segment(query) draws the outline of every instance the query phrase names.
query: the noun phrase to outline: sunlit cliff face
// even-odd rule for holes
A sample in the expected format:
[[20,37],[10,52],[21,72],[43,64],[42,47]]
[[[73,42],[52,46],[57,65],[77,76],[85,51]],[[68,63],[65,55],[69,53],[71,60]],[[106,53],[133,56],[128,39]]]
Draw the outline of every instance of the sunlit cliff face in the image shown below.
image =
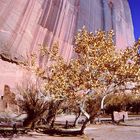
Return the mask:
[[[5,61],[8,68],[8,70],[4,69],[0,70],[0,76],[3,79],[1,83],[5,82],[4,84],[10,83],[14,86],[13,81],[17,82],[22,73],[16,65],[17,62],[21,62],[27,60],[28,56],[32,53],[37,53],[40,66],[45,66],[47,62],[47,57],[39,55],[39,51],[40,44],[50,48],[50,47],[54,41],[59,41],[59,50],[60,54],[64,57],[66,61],[69,61],[73,54],[73,47],[74,37],[78,29],[82,28],[84,24],[89,31],[94,32],[99,29],[107,31],[114,29],[115,33],[114,41],[116,42],[116,48],[123,49],[133,44],[134,39],[132,22],[130,10],[128,2],[129,1],[123,0],[63,0],[5,0],[0,0],[0,54],[4,60],[0,60],[0,64],[3,65]],[[11,59],[14,64],[11,64]],[[16,72],[19,70],[21,72]],[[4,73],[4,75],[1,74]]]

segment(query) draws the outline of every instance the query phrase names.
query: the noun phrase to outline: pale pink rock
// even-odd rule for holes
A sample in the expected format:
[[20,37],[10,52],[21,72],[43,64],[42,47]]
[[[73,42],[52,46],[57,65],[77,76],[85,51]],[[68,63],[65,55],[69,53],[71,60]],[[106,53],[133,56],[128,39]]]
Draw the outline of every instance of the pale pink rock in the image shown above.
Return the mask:
[[119,112],[115,111],[113,112],[114,118],[115,121],[119,121],[125,119],[123,120],[128,120],[128,112],[123,111]]
[[[59,48],[60,54],[66,59],[64,60],[69,61],[72,56],[73,52],[73,46],[74,36],[78,29],[82,28],[83,24],[87,27],[89,31],[95,32],[99,28],[107,31],[113,29],[116,35],[115,40],[116,44],[116,48],[123,49],[133,44],[134,40],[133,28],[130,10],[129,5],[127,0],[0,0],[0,54],[8,59],[20,62],[26,60],[27,56],[34,52],[38,54],[40,66],[45,66],[47,62],[47,57],[42,57],[39,53],[39,44],[50,47],[54,41],[58,41],[60,49]],[[7,62],[2,62],[2,59],[0,63],[3,68],[7,63],[9,70],[5,66],[4,70],[0,70],[0,83],[6,84],[5,81],[7,81],[10,86],[17,82],[19,77],[21,77],[17,73],[21,71],[19,67],[14,64],[11,64]]]
[[3,111],[5,112],[6,110],[9,111],[18,112],[18,109],[16,100],[16,96],[11,90],[10,86],[8,85],[4,85],[3,89],[4,87],[4,94],[0,99],[0,104],[1,104],[0,108],[0,112]]
[[36,81],[36,79],[35,74],[31,74],[31,72],[27,69],[26,68],[26,67],[17,66],[16,64],[7,62],[0,59],[0,96],[4,94],[4,85],[10,85],[11,91],[13,92],[17,92],[16,88],[19,86],[25,85],[26,87],[27,82],[30,82],[35,83]]
[[13,91],[13,87],[14,89],[18,83],[20,83],[24,73],[23,74],[23,69],[22,69],[15,64],[14,64],[0,60],[0,67],[1,65],[0,70],[0,95],[2,95],[4,93],[3,88],[4,90],[4,86],[5,84],[10,85],[10,86]]

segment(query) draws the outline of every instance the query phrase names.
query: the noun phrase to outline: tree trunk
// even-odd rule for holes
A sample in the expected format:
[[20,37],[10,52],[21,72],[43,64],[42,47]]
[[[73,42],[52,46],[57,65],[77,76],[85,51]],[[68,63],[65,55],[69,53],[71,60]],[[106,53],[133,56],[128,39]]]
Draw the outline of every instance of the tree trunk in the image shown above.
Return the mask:
[[54,118],[53,118],[51,123],[50,128],[53,128],[54,127],[55,117],[56,119],[55,115]]
[[112,110],[111,115],[112,122],[114,122],[114,115]]
[[77,122],[79,118],[81,115],[81,111],[80,110],[74,121],[73,127],[74,125],[74,128],[77,124]]
[[31,116],[27,117],[24,121],[23,124],[24,127],[27,127],[31,129],[34,129],[36,121],[37,122],[39,118],[40,117],[36,117]]
[[95,119],[90,119],[90,124],[93,124]]
[[28,117],[30,118],[25,119],[23,123],[23,126],[26,127],[31,128],[33,125],[33,118]]
[[83,124],[81,128],[80,133],[83,134],[87,124],[90,120],[91,119],[86,118],[86,119]]

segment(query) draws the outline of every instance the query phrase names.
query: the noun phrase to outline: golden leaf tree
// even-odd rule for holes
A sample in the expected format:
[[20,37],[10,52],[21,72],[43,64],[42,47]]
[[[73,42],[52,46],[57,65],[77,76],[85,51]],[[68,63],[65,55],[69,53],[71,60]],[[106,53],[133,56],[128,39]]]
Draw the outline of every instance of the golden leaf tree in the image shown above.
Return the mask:
[[[49,55],[52,57],[48,57],[51,64],[50,68],[49,75],[46,80],[45,90],[50,94],[48,95],[55,95],[55,97],[59,96],[60,97],[64,99],[62,100],[72,99],[70,96],[75,96],[75,94],[79,94],[82,96],[79,107],[81,108],[82,113],[84,113],[87,118],[81,130],[82,133],[88,121],[95,118],[95,117],[100,109],[100,105],[96,106],[98,108],[94,109],[95,113],[91,113],[89,110],[90,114],[88,114],[85,110],[87,101],[90,100],[90,104],[91,102],[90,98],[88,98],[88,93],[91,92],[98,94],[103,92],[105,86],[107,85],[106,82],[110,81],[112,74],[111,76],[110,70],[108,67],[110,63],[112,63],[116,57],[115,46],[114,47],[112,36],[113,38],[113,32],[111,31],[107,33],[106,33],[102,31],[98,31],[94,36],[93,33],[89,33],[84,27],[77,35],[75,39],[75,48],[74,50],[76,54],[76,58],[72,59],[69,64],[66,64],[62,58],[58,55],[58,50],[57,48],[57,53],[54,54],[56,55]],[[52,50],[53,51],[53,47],[58,47],[53,45]],[[68,102],[72,102],[72,100],[71,101]],[[95,102],[95,100],[92,101]]]
[[[44,88],[44,95],[50,98],[52,102],[49,108],[50,114],[47,120],[54,120],[51,122],[54,122],[57,113],[61,108],[64,104],[69,107],[76,108],[79,112],[79,107],[83,114],[87,117],[82,127],[80,132],[83,133],[85,127],[88,121],[95,118],[98,113],[100,109],[100,103],[101,97],[105,95],[113,92],[113,93],[124,90],[129,82],[136,84],[135,88],[137,88],[139,83],[140,77],[140,73],[137,52],[137,50],[139,43],[137,43],[131,48],[126,49],[124,52],[116,52],[115,47],[113,40],[113,31],[107,32],[101,31],[97,31],[95,35],[87,31],[84,26],[81,31],[78,32],[75,38],[74,52],[76,57],[72,59],[69,63],[66,63],[63,58],[59,54],[59,45],[56,43],[52,46],[50,50],[41,46],[40,50],[42,55],[47,57],[48,62],[45,68],[43,69],[35,65],[35,57],[34,55],[32,61],[33,68],[37,76],[42,79],[42,84]],[[89,108],[92,104],[94,114]],[[91,97],[97,97],[92,100]],[[99,99],[98,101],[95,99]],[[89,95],[92,94],[92,96]]]
[[[112,65],[115,67],[114,76],[115,76],[113,81],[114,83],[114,90],[111,90],[110,95],[105,95],[107,98],[105,102],[106,109],[113,113],[113,111],[119,111],[123,109],[123,110],[128,111],[128,110],[131,111],[130,107],[131,108],[133,108],[133,110],[137,110],[138,113],[139,100],[140,92],[140,66],[139,59],[140,61],[139,53],[139,49],[140,41],[137,42],[133,45],[135,46],[130,47],[123,51],[119,53],[119,57],[118,57],[116,62]],[[128,92],[130,93],[127,93]],[[114,93],[116,94],[113,94]]]

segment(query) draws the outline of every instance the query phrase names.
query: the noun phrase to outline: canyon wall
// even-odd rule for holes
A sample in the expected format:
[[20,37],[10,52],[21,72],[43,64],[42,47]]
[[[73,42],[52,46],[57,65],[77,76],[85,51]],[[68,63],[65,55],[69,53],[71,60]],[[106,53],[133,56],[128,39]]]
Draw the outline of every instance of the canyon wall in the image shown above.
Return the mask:
[[24,70],[19,67],[17,63],[23,62],[27,60],[29,55],[35,52],[38,55],[39,65],[43,67],[47,64],[47,57],[42,57],[39,53],[40,45],[50,48],[54,41],[58,41],[60,54],[64,57],[66,61],[69,61],[72,56],[73,52],[73,48],[74,36],[77,31],[84,25],[89,29],[87,30],[94,32],[98,29],[106,30],[107,31],[113,29],[116,35],[114,39],[117,49],[123,49],[133,44],[134,41],[133,28],[130,10],[129,5],[127,0],[0,0],[0,59],[1,57],[0,63],[1,67],[0,72],[0,93],[4,84],[8,84],[13,86],[23,77]]

